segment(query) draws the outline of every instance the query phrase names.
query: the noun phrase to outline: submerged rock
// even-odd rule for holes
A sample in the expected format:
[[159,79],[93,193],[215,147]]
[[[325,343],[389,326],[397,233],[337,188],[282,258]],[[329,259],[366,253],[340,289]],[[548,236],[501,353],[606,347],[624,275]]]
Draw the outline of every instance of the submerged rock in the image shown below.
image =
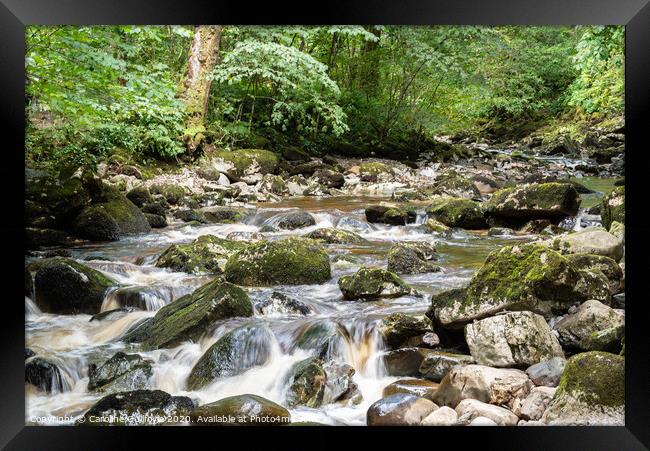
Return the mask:
[[305,237],[308,238],[322,241],[328,244],[354,244],[366,242],[366,240],[354,232],[336,228],[320,228],[306,234]]
[[402,242],[393,245],[390,249],[387,256],[387,270],[399,274],[412,274],[432,272],[437,272],[441,270],[439,266],[433,263],[437,258],[436,250],[434,245],[427,242]]
[[377,401],[371,405],[367,412],[367,426],[404,426],[419,425],[423,419],[439,407],[431,401],[411,394],[403,394],[401,393],[388,396]]
[[255,426],[270,426],[289,423],[291,417],[287,409],[274,402],[260,396],[251,394],[245,394],[226,398],[197,407],[190,412],[190,423],[197,425],[232,426],[236,425]]
[[152,366],[152,362],[143,358],[137,354],[126,354],[122,352],[118,352],[100,366],[93,364],[89,366],[88,373],[89,377],[88,390],[94,391],[111,392],[118,392],[149,388],[149,380],[153,373]]
[[434,200],[426,210],[426,214],[449,227],[458,227],[468,229],[484,229],[488,227],[484,217],[483,209],[479,203],[468,199],[448,197],[441,197]]
[[348,337],[347,331],[339,324],[330,320],[324,319],[309,323],[299,330],[294,342],[294,347],[305,350],[313,351],[315,355],[322,358],[326,358],[330,357],[336,349],[337,344],[343,339]]
[[307,304],[276,291],[274,291],[269,298],[255,304],[256,309],[260,314],[267,315],[276,313],[285,314],[292,314],[307,315],[312,313],[312,309]]
[[413,290],[400,277],[393,273],[379,268],[362,267],[354,274],[340,277],[338,283],[345,300],[375,300],[384,297],[389,298],[398,297],[410,294]]
[[231,256],[226,264],[224,271],[227,280],[241,285],[250,286],[293,285],[308,284],[319,284],[328,281],[331,277],[330,261],[322,246],[316,241],[304,238],[289,238],[284,240],[272,241],[262,241],[254,243]]
[[156,267],[167,268],[177,271],[193,274],[221,274],[224,270],[228,258],[240,250],[246,247],[245,243],[238,241],[233,241],[217,237],[213,235],[204,235],[187,244],[174,244],[168,247],[158,258],[156,262]]

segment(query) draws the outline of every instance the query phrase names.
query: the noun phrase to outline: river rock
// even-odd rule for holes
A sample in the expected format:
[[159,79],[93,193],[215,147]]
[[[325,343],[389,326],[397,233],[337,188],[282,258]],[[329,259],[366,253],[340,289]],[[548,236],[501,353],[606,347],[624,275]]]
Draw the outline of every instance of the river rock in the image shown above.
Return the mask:
[[455,410],[451,408],[446,406],[442,406],[431,413],[422,420],[421,425],[424,426],[452,426],[456,424],[458,416]]
[[403,225],[415,222],[416,216],[415,211],[401,206],[371,205],[365,209],[365,214],[366,218],[369,223],[383,223],[391,225]]
[[25,382],[31,384],[48,393],[59,393],[68,389],[67,383],[62,376],[61,371],[55,361],[45,357],[36,356],[25,359]]
[[162,195],[165,199],[167,203],[174,205],[181,203],[181,202],[187,194],[185,190],[182,186],[168,183],[162,184],[154,184],[149,187],[151,193],[154,194]]
[[480,196],[480,192],[472,180],[466,178],[451,170],[450,172],[439,177],[434,184],[431,191],[435,195],[442,195],[468,199],[478,197]]
[[204,224],[209,223],[205,216],[201,211],[190,209],[181,209],[183,210],[178,210],[173,213],[174,218],[179,219],[184,222],[196,222]]
[[367,267],[361,267],[355,274],[340,277],[338,283],[340,289],[343,295],[343,299],[350,300],[362,300],[366,301],[375,300],[381,298],[391,298],[398,297],[410,294],[413,289],[394,273],[379,268]]
[[446,405],[455,408],[461,400],[470,398],[489,403],[496,403],[497,399],[493,399],[492,387],[496,382],[501,388],[498,393],[505,393],[504,387],[512,387],[508,392],[517,393],[522,393],[524,398],[527,394],[527,390],[521,388],[532,385],[525,372],[515,369],[505,369],[495,368],[479,365],[462,365],[452,367],[442,380],[433,400],[439,405]]
[[518,416],[525,420],[539,420],[548,406],[554,395],[557,388],[541,386],[532,388],[529,394],[523,402]]
[[290,230],[312,226],[316,224],[315,218],[307,212],[301,211],[293,212],[280,215],[276,224],[275,224],[279,229]]
[[149,388],[149,381],[153,373],[152,366],[152,362],[143,358],[137,354],[126,354],[123,352],[118,352],[98,367],[96,364],[89,365],[88,372],[89,378],[88,387],[88,391],[115,392],[129,391]]
[[382,358],[387,372],[390,376],[409,377],[419,377],[419,369],[426,355],[432,352],[431,350],[422,348],[412,347],[408,347],[386,352]]
[[427,215],[450,227],[458,227],[468,229],[484,229],[488,227],[484,217],[484,213],[479,203],[468,199],[447,197],[442,197],[434,199],[432,203],[426,210]]
[[570,254],[566,256],[575,266],[582,270],[587,270],[591,271],[596,270],[600,271],[607,278],[610,291],[611,294],[619,293],[624,287],[624,276],[622,268],[612,259],[608,257],[600,255],[584,254]]
[[132,189],[126,193],[126,197],[135,205],[140,208],[147,203],[151,203],[154,201],[148,188],[144,186],[140,186]]
[[432,272],[437,272],[441,270],[439,266],[433,263],[437,258],[436,250],[433,244],[426,242],[401,242],[393,245],[390,249],[387,256],[387,270],[399,274],[414,274]]
[[337,229],[341,229],[358,232],[367,232],[373,230],[373,226],[367,222],[358,219],[352,216],[343,216],[339,218],[336,224]]
[[155,229],[162,228],[166,227],[168,225],[167,222],[166,217],[159,215],[148,213],[144,213],[145,216],[151,228]]
[[[261,179],[261,175],[276,173],[279,162],[278,154],[267,150],[259,149],[239,149],[230,151],[225,150],[214,152],[212,158],[211,165],[217,169],[227,174],[229,178],[240,179],[249,183]],[[259,174],[259,178],[254,176]]]
[[323,319],[308,323],[298,331],[294,343],[294,348],[313,351],[315,355],[324,359],[334,355],[338,344],[341,340],[345,340],[348,336],[347,330],[334,321]]
[[359,175],[362,181],[369,182],[375,182],[389,178],[393,175],[393,169],[389,166],[383,163],[379,162],[366,162],[359,165]]
[[527,374],[536,386],[556,387],[558,385],[566,364],[566,360],[562,357],[553,357],[553,358],[539,362],[526,369]]
[[336,188],[334,189],[342,188],[345,183],[345,179],[343,174],[327,169],[320,169],[315,172],[313,176],[316,181],[320,184],[324,185],[328,188]]
[[290,413],[285,408],[274,402],[260,396],[251,394],[243,394],[222,399],[196,408],[190,412],[190,422],[195,425],[232,426],[236,425],[253,426],[269,426],[286,424],[290,422]]
[[170,416],[185,416],[194,408],[194,403],[190,398],[183,396],[173,396],[161,390],[135,390],[110,394],[101,399],[95,404],[77,421],[78,425],[96,426],[119,425],[153,425],[167,422]]
[[264,365],[271,356],[271,348],[275,339],[272,333],[265,325],[257,324],[249,324],[237,328],[227,333],[217,340],[203,355],[194,366],[189,375],[187,385],[190,390],[197,390],[219,379],[238,375],[255,366]]
[[589,338],[591,334],[624,325],[625,321],[625,314],[623,310],[613,309],[596,300],[589,300],[580,305],[575,313],[568,315],[558,322],[554,328],[558,332],[560,342],[565,347],[575,349],[585,349],[581,347],[583,340]]
[[516,425],[519,419],[514,413],[505,408],[479,401],[475,399],[464,399],[456,406],[455,410],[459,418],[463,417],[467,420],[471,421],[478,417],[483,417],[488,418],[493,421],[498,425],[503,426],[511,426]]
[[602,209],[601,214],[603,226],[605,229],[610,230],[611,226],[614,221],[624,224],[625,222],[625,187],[621,186],[613,189],[610,193],[605,196],[602,201]]
[[507,236],[511,236],[515,235],[515,233],[513,229],[502,227],[493,227],[488,230],[488,236],[496,237]]
[[366,242],[366,240],[354,232],[337,228],[320,228],[306,234],[305,237],[308,238],[321,241],[328,244],[357,244]]
[[287,393],[287,405],[294,407],[300,405],[316,408],[324,404],[330,404],[354,392],[358,392],[356,385],[352,380],[355,370],[349,365],[332,361],[326,362],[316,357],[311,357],[295,364],[290,371],[289,389]]
[[432,297],[432,308],[428,315],[445,326],[457,327],[472,320],[486,317],[503,310],[529,310],[549,317],[553,311],[563,311],[577,301],[587,299],[586,294],[579,289],[584,277],[569,260],[557,252],[539,244],[524,244],[504,247],[490,253],[484,264],[474,275],[465,291],[455,290]]
[[251,286],[318,284],[328,281],[331,277],[330,261],[322,246],[316,241],[304,238],[290,238],[276,241],[262,241],[254,243],[232,255],[227,262],[224,271],[227,280],[240,285]]
[[568,360],[559,386],[551,402],[540,420],[547,425],[624,425],[625,403],[625,357],[613,354],[595,351],[578,354]]
[[245,248],[246,244],[240,241],[233,241],[217,237],[213,235],[204,235],[187,244],[173,244],[166,249],[158,258],[156,262],[156,267],[165,268],[169,268],[175,271],[184,272],[192,274],[221,274],[223,271],[230,256]]
[[143,204],[140,208],[142,212],[146,215],[148,214],[153,215],[160,216],[166,218],[168,208],[161,202],[155,200],[155,202]]
[[223,223],[227,224],[244,222],[253,214],[254,210],[250,208],[240,207],[233,207],[213,206],[211,207],[204,207],[200,209],[200,211],[210,223]]
[[263,315],[282,314],[288,314],[307,315],[313,312],[312,310],[307,304],[276,291],[274,291],[269,298],[266,299],[255,304],[255,307],[258,312]]
[[402,379],[388,385],[383,389],[382,396],[386,397],[391,395],[400,393],[411,394],[428,399],[432,399],[433,395],[438,388],[438,384],[427,380],[417,379]]
[[475,363],[474,359],[471,355],[457,354],[440,351],[433,351],[426,354],[419,368],[419,372],[422,377],[435,382],[440,382],[449,371],[453,367],[457,365],[465,365]]
[[381,399],[372,404],[367,412],[367,426],[402,426],[419,425],[423,419],[438,407],[430,400],[413,395],[399,393]]
[[517,226],[534,219],[548,219],[555,223],[568,216],[573,216],[577,214],[580,202],[579,196],[573,185],[566,183],[542,183],[540,184],[529,184],[500,190],[494,193],[486,205],[486,215],[500,222]]
[[269,174],[265,174],[262,178],[258,185],[258,191],[262,193],[269,193],[277,195],[284,195],[289,194],[289,189],[286,184],[284,179],[281,176]]
[[431,322],[425,315],[411,315],[403,313],[393,313],[383,319],[379,327],[379,332],[384,342],[388,349],[396,349],[406,343],[410,338],[420,336],[432,330]]
[[546,244],[552,248],[562,253],[573,254],[592,254],[605,256],[613,259],[618,262],[622,259],[624,247],[623,241],[601,228],[587,228],[577,232],[557,237]]
[[139,336],[143,338],[143,345],[145,349],[169,348],[188,340],[196,340],[217,321],[234,317],[248,317],[253,315],[253,307],[248,295],[240,288],[232,284],[216,279],[198,288],[192,293],[184,296],[166,305],[159,310],[151,321],[144,325],[144,329],[139,331]]
[[465,337],[472,356],[478,364],[496,367],[514,367],[529,366],[533,364],[552,357],[564,357],[563,352],[559,342],[542,316],[526,311],[520,312],[510,312],[505,314],[479,320],[465,326]]
[[117,282],[95,270],[68,258],[55,257],[53,258],[32,262],[26,269],[26,275],[29,282],[33,281],[33,286],[28,287],[29,295],[43,312],[61,314],[94,314],[99,312],[106,292],[108,288],[117,284]]
[[427,230],[434,233],[441,234],[448,234],[451,232],[451,228],[447,226],[441,222],[437,220],[432,218],[428,218],[425,224]]

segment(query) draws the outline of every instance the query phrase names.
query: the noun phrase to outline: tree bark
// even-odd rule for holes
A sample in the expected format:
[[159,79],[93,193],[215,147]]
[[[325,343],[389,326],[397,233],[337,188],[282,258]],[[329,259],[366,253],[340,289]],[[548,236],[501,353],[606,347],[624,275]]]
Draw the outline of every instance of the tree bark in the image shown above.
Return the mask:
[[184,138],[189,152],[194,152],[201,142],[205,128],[204,122],[207,112],[211,81],[209,76],[218,62],[220,43],[223,26],[219,25],[196,26],[190,51],[186,73],[181,88],[180,98],[184,101],[187,110],[186,131]]

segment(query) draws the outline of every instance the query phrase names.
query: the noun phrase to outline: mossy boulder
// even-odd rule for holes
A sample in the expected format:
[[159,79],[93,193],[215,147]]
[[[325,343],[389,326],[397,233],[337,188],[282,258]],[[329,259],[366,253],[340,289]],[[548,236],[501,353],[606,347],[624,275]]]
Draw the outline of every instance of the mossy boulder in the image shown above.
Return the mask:
[[625,223],[625,186],[615,188],[603,198],[601,214],[603,226],[608,230],[609,230],[613,222]]
[[[166,305],[159,310],[151,321],[144,324],[138,334],[139,341],[143,341],[143,348],[148,349],[168,348],[176,346],[185,341],[199,339],[216,321],[236,317],[249,317],[253,315],[253,306],[247,294],[240,288],[232,284],[217,279],[199,288],[192,293],[184,296]],[[129,341],[128,337],[124,338]]]
[[290,423],[290,414],[288,410],[276,403],[260,396],[251,394],[244,394],[226,398],[195,408],[190,414],[190,421],[195,425],[234,426],[238,425],[249,426],[270,426]]
[[456,290],[450,295],[433,296],[432,301],[432,315],[436,321],[447,326],[458,326],[470,321],[490,316],[504,309],[512,311],[527,310],[547,316],[554,312],[566,311],[571,304],[586,299],[584,294],[575,288],[583,279],[581,272],[566,258],[557,252],[538,244],[523,244],[503,247],[489,254],[484,264],[474,275],[465,291]]
[[285,181],[281,176],[270,174],[264,175],[259,183],[258,188],[259,191],[265,193],[270,193],[278,195],[284,195],[289,194],[289,189]]
[[432,218],[428,218],[425,224],[427,230],[434,233],[441,234],[448,234],[451,230],[451,228],[441,222],[437,220]]
[[387,270],[399,274],[414,274],[441,271],[440,267],[433,262],[437,259],[436,249],[433,244],[426,242],[401,242],[393,245],[390,249],[387,255]]
[[621,292],[624,287],[624,276],[623,271],[619,265],[611,258],[605,256],[589,254],[570,254],[565,257],[570,261],[578,268],[583,271],[591,271],[596,270],[601,272],[607,279],[611,294],[615,294]]
[[59,177],[49,173],[25,168],[25,220],[28,225],[32,224],[35,219],[41,217],[53,217],[56,226],[64,228],[90,200],[90,195],[80,179],[75,177],[71,178]]
[[230,256],[246,247],[246,243],[239,241],[233,241],[217,237],[213,235],[204,235],[187,244],[174,244],[168,247],[158,258],[156,262],[156,267],[169,268],[175,271],[184,272],[192,274],[221,274],[225,267],[226,263]]
[[209,222],[208,221],[203,213],[203,212],[192,209],[182,209],[174,212],[173,214],[174,218],[179,219],[184,222],[196,222],[204,224]]
[[381,298],[392,298],[407,295],[412,293],[412,288],[398,276],[395,273],[378,268],[370,267],[361,267],[355,274],[341,277],[338,282],[339,286],[343,295],[343,299],[350,300],[375,300]]
[[576,232],[556,237],[545,243],[556,251],[566,254],[591,254],[600,255],[611,258],[618,262],[622,259],[624,251],[624,246],[623,241],[600,227],[590,227]]
[[430,193],[436,195],[448,196],[456,198],[464,198],[469,199],[481,196],[480,192],[472,180],[466,178],[454,172],[441,176],[435,183]]
[[415,222],[417,216],[414,209],[402,206],[372,205],[365,209],[365,215],[368,222],[373,223],[383,223],[393,225],[403,225]]
[[272,174],[276,172],[279,162],[279,158],[277,154],[268,150],[258,149],[241,149],[230,151],[217,151],[213,156],[225,162],[228,164],[227,173],[239,178],[258,173],[263,174]]
[[488,227],[484,215],[483,209],[479,203],[468,199],[448,197],[441,197],[434,200],[426,210],[427,215],[450,227],[458,227],[468,229],[483,229]]
[[36,249],[45,246],[55,246],[64,244],[67,240],[68,236],[66,232],[59,230],[44,228],[38,228],[26,227],[25,230],[26,245],[28,249]]
[[281,214],[276,218],[276,222],[273,224],[280,229],[287,230],[293,230],[297,229],[311,226],[316,225],[316,221],[314,217],[309,213],[304,211],[295,211]]
[[227,333],[216,341],[203,355],[194,366],[189,375],[187,385],[190,390],[197,390],[221,378],[235,376],[253,367],[265,364],[270,357],[274,339],[272,332],[264,324],[249,324],[237,328]]
[[316,182],[329,188],[342,188],[345,183],[345,179],[343,175],[339,172],[327,169],[320,169],[315,172],[313,176]]
[[149,189],[143,186],[139,186],[141,187],[136,187],[132,189],[126,193],[126,197],[134,204],[138,207],[142,207],[144,204],[153,202],[153,198],[150,193]]
[[325,361],[317,357],[310,357],[293,365],[288,374],[287,383],[289,387],[286,397],[288,406],[292,407],[303,405],[308,407],[315,408],[341,400],[348,400],[354,397],[360,401],[360,396],[356,384],[351,380],[355,372],[353,366],[334,361]]
[[580,203],[579,194],[571,183],[542,183],[540,184],[529,184],[503,189],[494,193],[486,205],[486,215],[498,222],[503,222],[507,225],[523,225],[526,221],[536,219],[547,219],[556,223],[568,216],[573,216],[577,214]]
[[88,373],[89,377],[88,390],[92,391],[111,392],[119,392],[136,390],[149,388],[149,381],[153,373],[152,366],[152,362],[144,358],[137,354],[127,354],[123,352],[118,352],[98,367],[96,364],[89,365]]
[[330,227],[328,228],[320,228],[306,234],[305,237],[308,238],[321,241],[328,244],[357,244],[366,242],[366,240],[357,234],[347,230]]
[[554,328],[558,333],[560,342],[565,348],[572,349],[593,350],[584,346],[590,344],[589,340],[598,338],[598,333],[605,330],[616,328],[625,324],[625,315],[624,310],[613,309],[596,300],[591,299],[581,304],[575,312],[566,316],[557,323]]
[[227,280],[240,285],[251,286],[318,284],[328,281],[331,277],[330,260],[323,248],[317,241],[305,238],[290,238],[276,241],[262,241],[254,243],[231,256],[226,264],[224,272]]
[[236,207],[213,206],[211,207],[203,207],[200,211],[210,223],[227,223],[225,224],[245,222],[254,212],[252,208]]
[[359,174],[362,181],[372,182],[376,182],[381,175],[393,175],[393,169],[386,164],[379,162],[366,162],[359,165]]
[[175,205],[179,204],[186,195],[187,194],[185,190],[182,186],[169,184],[155,184],[150,187],[150,192],[153,194],[158,194],[164,196],[165,200],[170,204]]
[[406,343],[410,338],[420,336],[433,330],[430,319],[423,315],[411,315],[403,313],[393,313],[382,320],[379,326],[379,332],[384,342],[388,349],[397,349]]
[[33,276],[33,286],[27,287],[30,296],[43,312],[61,314],[94,314],[99,312],[106,292],[109,287],[117,285],[117,282],[95,270],[68,258],[53,257],[49,259],[37,261],[29,264],[26,268],[26,276],[31,283]]
[[167,227],[167,221],[165,216],[163,216],[155,214],[148,213],[144,213],[145,216],[149,224],[152,229],[161,228]]
[[559,386],[553,398],[541,419],[543,423],[551,425],[624,425],[625,401],[625,358],[619,355],[596,351],[592,351],[575,355],[567,361]]
[[187,415],[195,407],[194,403],[190,398],[183,396],[173,396],[161,390],[133,390],[135,391],[122,392],[110,394],[101,399],[89,409],[77,423],[79,425],[91,426],[126,425],[151,425],[167,423],[169,417]]

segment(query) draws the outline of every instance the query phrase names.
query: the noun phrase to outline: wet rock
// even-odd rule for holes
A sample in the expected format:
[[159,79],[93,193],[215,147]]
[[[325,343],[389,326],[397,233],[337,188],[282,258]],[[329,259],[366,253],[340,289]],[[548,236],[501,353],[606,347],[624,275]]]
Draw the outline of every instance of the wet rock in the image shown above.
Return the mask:
[[36,249],[45,246],[56,246],[64,244],[67,240],[68,236],[66,232],[59,230],[44,228],[39,228],[25,227],[25,235],[26,245],[28,249]]
[[429,319],[423,315],[410,315],[403,313],[393,313],[383,319],[379,327],[379,332],[382,337],[384,342],[388,349],[396,349],[400,347],[411,338],[420,336],[433,330]]
[[292,212],[281,215],[279,220],[276,225],[278,228],[286,230],[293,230],[297,229],[311,226],[316,225],[315,219],[312,215],[308,213],[303,211],[297,212]]
[[425,224],[428,231],[441,234],[448,234],[452,229],[439,221],[431,218],[428,218]]
[[89,366],[88,373],[89,377],[88,390],[92,391],[113,392],[119,392],[136,390],[149,388],[149,380],[153,373],[151,362],[137,354],[126,354],[123,352],[118,352],[100,366],[93,364]]
[[337,228],[351,231],[364,232],[373,230],[372,226],[366,222],[358,219],[351,216],[342,216],[338,221],[336,225]]
[[521,407],[519,410],[519,417],[525,420],[539,420],[550,403],[556,391],[556,388],[543,386],[541,387],[534,387],[523,402]]
[[515,233],[513,229],[501,227],[493,227],[488,230],[488,236],[496,237],[505,236],[513,236]]
[[354,232],[336,228],[320,228],[306,234],[304,237],[322,241],[328,244],[353,244],[366,242],[366,240]]
[[400,277],[393,273],[379,268],[367,267],[362,267],[354,275],[343,276],[339,278],[338,284],[345,300],[375,300],[381,298],[391,298],[398,297],[410,294],[413,290]]
[[526,311],[521,312],[511,312],[477,321],[469,324],[465,327],[465,337],[472,356],[478,364],[497,367],[529,366],[533,364],[552,357],[564,357],[563,352],[559,342],[542,316]]
[[586,299],[585,294],[575,289],[584,276],[569,260],[557,252],[537,244],[523,244],[504,247],[490,253],[484,264],[473,276],[465,293],[458,290],[432,297],[432,310],[428,315],[445,326],[457,326],[470,321],[492,315],[502,310],[528,310],[544,315],[550,315],[552,311],[563,311],[577,301]]
[[366,220],[371,223],[383,223],[393,225],[403,225],[415,222],[416,216],[415,211],[401,207],[394,207],[383,205],[371,205],[365,209]]
[[117,282],[105,276],[100,272],[85,266],[71,259],[56,257],[50,259],[35,261],[26,268],[26,275],[33,274],[33,288],[29,295],[43,312],[61,314],[78,314],[82,313],[91,314],[99,312],[107,289],[112,286],[117,285]]
[[354,368],[349,365],[332,361],[326,362],[316,357],[311,357],[295,364],[289,372],[289,389],[287,395],[287,402],[289,406],[303,405],[308,407],[317,408],[324,404],[330,404],[342,398],[348,398],[355,395],[359,396],[356,384],[351,380],[355,372]]
[[151,203],[147,203],[142,206],[141,210],[145,215],[149,214],[164,217],[166,217],[167,212],[167,208],[160,202],[153,202]]
[[486,205],[486,215],[499,221],[516,225],[521,225],[529,220],[540,219],[548,219],[553,222],[557,222],[568,216],[573,216],[577,214],[580,201],[579,196],[573,185],[566,183],[544,183],[540,184],[528,184],[516,187],[503,189],[494,193]]
[[270,357],[272,344],[275,340],[272,333],[265,325],[255,324],[249,324],[237,328],[229,332],[217,340],[203,355],[194,366],[189,375],[187,385],[189,390],[197,390],[221,378],[236,376],[253,367],[265,364]]
[[255,304],[255,308],[259,313],[264,315],[279,314],[288,314],[307,315],[313,312],[312,310],[307,304],[276,291],[274,291],[269,298]]
[[116,305],[120,307],[141,310],[155,310],[173,298],[173,292],[170,287],[158,286],[124,286],[111,291],[107,296],[111,306]]
[[290,413],[283,407],[278,404],[260,396],[251,394],[243,394],[222,399],[196,408],[190,412],[190,420],[192,424],[198,425],[231,426],[235,425],[254,426],[269,426],[286,424],[290,422]]
[[299,330],[295,342],[295,348],[311,351],[317,356],[324,359],[331,356],[336,349],[338,343],[344,338],[348,337],[348,333],[343,327],[331,320],[318,320],[318,321],[307,323],[305,327]]
[[447,406],[443,406],[435,410],[422,420],[421,425],[424,426],[452,426],[456,424],[458,416],[455,410]]
[[317,183],[321,184],[329,188],[336,188],[334,189],[342,188],[345,183],[345,179],[343,174],[327,169],[320,169],[315,172],[313,176]]
[[145,216],[151,228],[163,228],[167,226],[167,222],[166,217],[154,214],[148,213],[144,213]]
[[385,397],[392,395],[401,393],[414,395],[431,400],[438,387],[437,383],[426,380],[416,379],[402,379],[390,384],[383,389],[382,396]]
[[612,223],[616,221],[623,224],[625,223],[625,186],[615,188],[603,198],[602,203],[602,212],[601,212],[603,227],[608,230],[610,229]]
[[449,371],[453,367],[457,365],[466,365],[475,363],[474,359],[471,355],[457,354],[440,351],[433,351],[426,354],[418,370],[421,376],[429,380],[436,382],[440,382]]
[[369,182],[376,182],[380,179],[386,178],[393,175],[393,169],[389,166],[383,163],[377,162],[367,162],[359,165],[359,175],[362,181]]
[[526,371],[527,374],[536,386],[556,387],[559,384],[566,362],[565,358],[559,357],[553,357],[553,358],[531,365]]
[[138,207],[142,207],[145,203],[153,203],[153,198],[147,187],[141,186],[132,189],[126,193],[126,197],[135,205]]
[[553,398],[541,419],[543,423],[551,425],[624,425],[625,397],[625,357],[603,352],[587,352],[573,356],[568,360],[559,386]]
[[127,313],[131,312],[135,310],[133,307],[122,307],[114,309],[107,310],[91,316],[90,321],[94,321],[113,320]]
[[232,255],[226,264],[224,272],[227,280],[240,285],[256,286],[315,284],[323,283],[331,279],[331,272],[329,258],[320,244],[316,241],[304,238],[289,238],[275,241],[262,241],[254,243]]
[[189,209],[184,209],[182,210],[178,210],[173,213],[174,218],[179,219],[184,222],[190,222],[194,221],[205,224],[208,222],[204,214],[200,211]]
[[277,195],[284,195],[289,194],[289,189],[286,184],[284,179],[280,176],[269,174],[265,174],[258,185],[259,192],[266,193],[271,193]]
[[507,409],[494,405],[489,404],[473,399],[464,399],[456,406],[455,411],[459,417],[464,417],[471,422],[473,420],[478,417],[484,417],[494,421],[497,425],[504,426],[511,426],[516,425],[519,420],[517,416]]
[[[497,403],[504,400],[493,399],[493,385],[500,384],[501,393],[507,392],[524,393],[524,398],[527,392],[521,388],[532,385],[525,372],[515,369],[503,369],[471,364],[469,365],[452,367],[442,380],[433,400],[439,405],[446,405],[455,408],[462,399],[474,399],[488,403]],[[504,389],[511,386],[509,390]]]
[[150,192],[153,194],[158,194],[164,196],[166,202],[170,204],[175,205],[179,204],[186,195],[186,191],[182,186],[170,184],[159,184],[150,186]]
[[184,272],[192,274],[221,274],[224,270],[226,263],[230,257],[247,246],[246,243],[238,241],[232,241],[217,237],[213,235],[204,235],[187,244],[174,244],[168,247],[158,258],[156,262],[156,267],[165,268],[169,268],[175,271]]
[[589,300],[580,305],[575,313],[567,315],[555,325],[554,329],[558,332],[560,343],[565,347],[575,349],[584,349],[581,344],[589,344],[588,340],[583,343],[583,340],[589,339],[591,335],[607,329],[623,326],[625,322],[625,316],[624,311],[611,308],[595,300]]
[[253,315],[253,307],[248,295],[240,288],[232,284],[216,279],[199,288],[192,293],[184,296],[166,305],[159,310],[151,321],[145,324],[139,334],[143,339],[143,347],[147,349],[170,348],[188,340],[197,340],[204,333],[217,321],[234,317],[248,317]]
[[230,207],[214,206],[212,207],[205,207],[200,210],[204,215],[207,220],[211,223],[224,223],[228,224],[245,222],[252,214],[254,210],[242,207]]
[[52,360],[44,357],[37,356],[29,358],[25,361],[25,382],[31,384],[48,393],[55,392],[61,392],[67,389],[67,384],[63,378],[60,370],[56,363]]
[[392,376],[409,377],[419,377],[419,370],[426,356],[433,351],[423,348],[411,347],[409,348],[403,348],[386,352],[383,356],[383,360],[387,373]]
[[387,270],[399,274],[414,274],[432,272],[437,272],[441,270],[439,266],[433,263],[437,258],[436,250],[434,245],[427,242],[402,242],[393,245],[390,249],[387,256]]
[[35,354],[35,353],[32,349],[28,348],[24,348],[25,360],[29,358],[34,356]]
[[77,423],[79,425],[97,426],[116,425],[153,425],[167,422],[169,417],[187,415],[194,407],[194,403],[190,398],[183,396],[173,396],[161,390],[136,390],[110,394],[101,399],[89,409]]
[[562,253],[571,254],[589,254],[600,255],[611,258],[618,262],[622,259],[624,248],[623,241],[601,228],[588,228],[577,232],[557,237],[546,244],[552,248]]
[[441,197],[434,200],[426,210],[427,215],[450,227],[458,227],[468,229],[482,229],[487,228],[483,210],[480,204],[469,199],[446,197]]
[[454,172],[451,172],[440,177],[435,183],[432,189],[432,194],[468,199],[480,196],[480,192],[472,180],[466,178]]
[[256,232],[238,231],[229,233],[230,234],[226,235],[226,239],[232,241],[251,242],[258,241],[264,238],[260,233]]
[[394,426],[419,425],[424,418],[437,408],[436,404],[427,399],[408,394],[394,394],[373,403],[367,411],[367,426]]

